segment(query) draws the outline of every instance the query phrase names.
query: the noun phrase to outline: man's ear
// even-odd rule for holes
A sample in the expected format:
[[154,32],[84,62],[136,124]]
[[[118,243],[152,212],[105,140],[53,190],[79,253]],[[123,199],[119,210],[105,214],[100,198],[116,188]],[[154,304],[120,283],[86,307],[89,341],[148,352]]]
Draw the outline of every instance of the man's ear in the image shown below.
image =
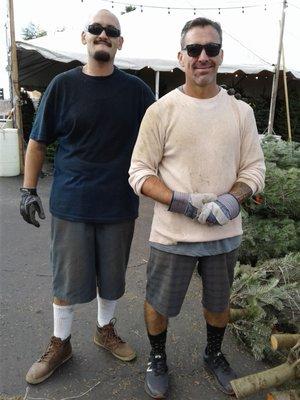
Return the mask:
[[183,57],[184,57],[182,52],[180,50],[177,55],[178,60],[181,67],[184,68],[184,62]]
[[81,34],[81,40],[82,44],[86,45],[87,41],[86,43],[86,32],[83,31]]
[[124,42],[124,39],[121,35],[118,39],[118,50],[121,50]]
[[220,66],[223,62],[224,52],[222,48],[221,51],[220,58],[221,56]]

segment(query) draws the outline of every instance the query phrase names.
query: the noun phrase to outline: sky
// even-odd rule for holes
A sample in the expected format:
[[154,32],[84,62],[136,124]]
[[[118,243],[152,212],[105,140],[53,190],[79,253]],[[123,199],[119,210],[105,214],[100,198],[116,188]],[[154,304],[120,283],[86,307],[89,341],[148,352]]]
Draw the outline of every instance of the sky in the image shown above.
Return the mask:
[[[119,5],[117,2],[126,3],[126,0],[113,1],[97,0],[13,0],[14,5],[16,40],[22,40],[22,29],[32,22],[50,33],[63,27],[70,28],[77,28],[83,26],[87,20],[88,16],[95,10],[103,8],[109,9],[118,15],[125,9],[125,4]],[[225,7],[248,6],[266,3],[280,3],[281,0],[163,0],[133,0],[128,2],[140,9],[140,4],[144,5],[143,15],[152,18],[153,12],[168,13],[167,9],[159,9],[147,8],[147,6],[156,6],[171,7],[171,13],[182,12],[173,8],[178,7],[186,7],[191,8],[191,16],[193,7]],[[5,27],[7,24],[7,6],[8,0],[0,0],[0,87],[4,87],[5,98],[9,98],[8,81],[6,69],[8,63],[6,55],[7,51]],[[300,0],[291,0],[294,4],[298,5],[300,10]]]

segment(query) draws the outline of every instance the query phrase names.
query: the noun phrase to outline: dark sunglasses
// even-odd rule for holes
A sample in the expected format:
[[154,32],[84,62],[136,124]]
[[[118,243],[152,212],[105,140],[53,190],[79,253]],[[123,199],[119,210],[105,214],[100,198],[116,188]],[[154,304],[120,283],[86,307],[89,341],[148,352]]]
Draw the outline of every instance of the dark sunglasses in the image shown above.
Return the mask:
[[119,37],[121,33],[119,29],[115,27],[112,26],[104,27],[100,24],[98,23],[94,23],[87,26],[87,31],[91,34],[99,36],[104,30],[105,32],[105,34],[109,37],[115,37],[113,38]]
[[221,49],[221,44],[215,43],[209,43],[204,45],[200,44],[190,44],[186,46],[183,50],[187,51],[188,56],[193,57],[199,57],[202,52],[203,48],[204,49],[207,56],[210,57],[214,57],[218,55]]

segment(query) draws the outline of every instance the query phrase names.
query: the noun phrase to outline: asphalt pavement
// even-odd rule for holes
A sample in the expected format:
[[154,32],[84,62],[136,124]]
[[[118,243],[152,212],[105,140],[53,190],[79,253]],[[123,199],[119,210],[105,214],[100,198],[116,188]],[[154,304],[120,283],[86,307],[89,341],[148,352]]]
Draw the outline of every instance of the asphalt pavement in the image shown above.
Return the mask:
[[[35,386],[26,384],[25,375],[32,363],[42,354],[52,334],[52,309],[51,292],[52,277],[49,265],[50,215],[48,209],[49,192],[52,180],[51,175],[40,179],[39,192],[43,202],[47,218],[38,229],[24,222],[19,213],[21,177],[1,178],[0,182],[1,306],[0,398],[18,396],[28,399],[59,400],[72,398],[106,400],[138,400],[149,399],[144,390],[144,376],[149,350],[149,346],[143,319],[143,306],[146,278],[146,265],[149,253],[148,240],[154,203],[146,199],[141,199],[140,216],[137,221],[128,269],[126,295],[119,301],[116,312],[118,333],[134,346],[138,355],[135,361],[127,363],[118,360],[106,351],[95,346],[92,339],[96,321],[96,301],[76,307],[72,333],[73,358],[58,370],[45,382]],[[206,333],[201,304],[201,281],[195,273],[180,315],[169,322],[167,350],[170,373],[170,400],[223,400],[229,397],[220,392],[213,380],[203,367],[201,355],[205,347]],[[255,361],[248,351],[227,331],[224,343],[224,351],[240,377],[267,368],[264,363]],[[247,398],[251,400],[261,400],[267,397],[262,393]]]

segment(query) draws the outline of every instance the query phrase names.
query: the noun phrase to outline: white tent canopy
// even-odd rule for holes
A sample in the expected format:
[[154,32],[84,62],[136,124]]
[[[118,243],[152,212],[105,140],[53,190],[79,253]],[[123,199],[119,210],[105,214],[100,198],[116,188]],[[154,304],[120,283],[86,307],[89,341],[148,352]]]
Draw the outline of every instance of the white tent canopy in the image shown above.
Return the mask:
[[[241,70],[248,74],[256,74],[263,70],[274,71],[274,65],[277,61],[281,12],[282,7],[279,3],[269,6],[265,11],[263,6],[244,9],[244,14],[241,9],[221,10],[220,14],[214,10],[197,12],[196,16],[204,16],[220,22],[223,30],[224,63],[218,70],[222,73],[230,73]],[[177,53],[180,49],[179,44],[180,32],[185,22],[195,17],[192,11],[172,11],[170,16],[164,10],[148,10],[141,13],[138,9],[133,12],[122,15],[120,19],[124,41],[123,49],[117,53],[116,64],[119,68],[139,70],[145,67],[149,67],[156,71],[170,71],[179,66],[177,60]],[[75,60],[86,63],[86,48],[81,44],[80,35],[80,29],[72,29],[28,41],[17,41],[18,48],[29,50],[35,50],[47,59],[66,63]],[[296,78],[300,79],[300,58],[297,50],[299,46],[300,37],[299,20],[300,12],[289,7],[286,12],[286,25],[284,39],[284,46],[286,67]]]

